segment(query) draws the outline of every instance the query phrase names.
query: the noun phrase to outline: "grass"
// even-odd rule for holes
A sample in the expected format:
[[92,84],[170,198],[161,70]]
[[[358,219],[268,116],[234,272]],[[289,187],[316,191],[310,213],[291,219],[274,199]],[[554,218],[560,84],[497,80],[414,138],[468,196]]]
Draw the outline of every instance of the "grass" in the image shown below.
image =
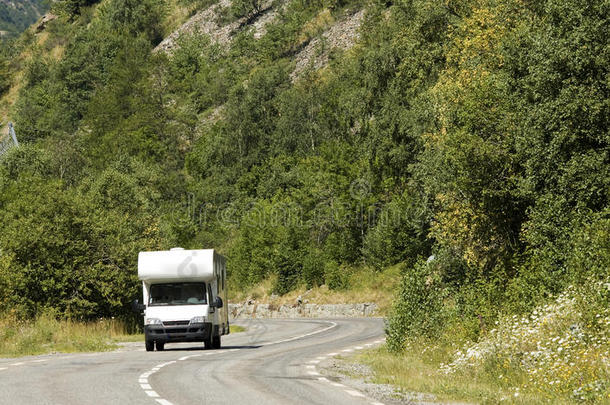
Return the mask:
[[374,371],[375,382],[392,384],[405,391],[431,393],[443,400],[461,400],[485,404],[505,403],[510,404],[610,404],[610,310],[607,299],[610,295],[610,283],[595,281],[579,289],[571,287],[526,314],[500,316],[493,329],[485,332],[475,341],[469,341],[462,318],[446,318],[442,330],[432,338],[408,336],[402,354],[390,353],[385,347],[363,353],[354,360],[368,364]]
[[230,325],[230,333],[240,333],[246,331],[246,328],[238,325]]
[[[440,403],[450,401],[463,401],[468,403],[493,404],[571,404],[573,400],[555,397],[550,400],[535,393],[514,390],[500,379],[490,376],[465,374],[446,375],[440,371],[440,365],[449,358],[453,350],[451,346],[441,346],[422,343],[411,345],[410,349],[399,355],[392,354],[384,347],[367,351],[349,359],[352,361],[369,365],[374,373],[373,382],[383,384],[392,384],[402,392],[428,393],[434,395]],[[507,380],[522,380],[525,376],[508,376]]]
[[[66,320],[58,320],[48,315],[44,315],[33,321],[18,321],[8,318],[0,319],[0,357],[17,357],[62,352],[66,353],[77,352],[109,351],[116,349],[119,342],[144,342],[144,335],[140,333],[129,333],[129,329],[123,321],[111,319],[92,322],[82,322]],[[247,329],[238,325],[230,325],[230,333],[237,333],[243,332]]]
[[253,299],[260,303],[271,303],[277,305],[294,304],[299,296],[310,303],[321,304],[339,304],[372,302],[378,304],[378,315],[386,315],[391,307],[396,288],[399,284],[401,278],[399,265],[389,268],[382,272],[376,272],[367,268],[350,269],[348,279],[348,289],[332,290],[325,285],[308,289],[303,285],[282,296],[277,296],[273,294],[276,279],[272,277],[265,280],[251,288],[239,291],[231,291],[230,301],[235,303]]
[[130,334],[124,322],[116,320],[102,320],[94,322],[79,322],[67,320],[58,320],[51,316],[44,315],[33,321],[18,321],[8,318],[0,319],[0,357],[15,357],[44,354],[59,352],[75,352],[106,351],[115,349],[118,342],[131,341],[139,341],[144,339],[142,334]]

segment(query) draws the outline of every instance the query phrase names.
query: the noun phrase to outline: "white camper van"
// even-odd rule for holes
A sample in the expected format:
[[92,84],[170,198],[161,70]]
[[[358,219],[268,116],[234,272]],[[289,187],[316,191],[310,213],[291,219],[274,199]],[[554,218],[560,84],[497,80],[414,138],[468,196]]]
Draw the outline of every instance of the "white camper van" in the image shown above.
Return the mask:
[[202,250],[185,250],[181,248],[174,248],[168,251],[140,252],[138,260],[138,276],[143,284],[143,304],[134,301],[134,309],[144,312],[145,342],[147,351],[153,351],[155,346],[160,352],[167,342],[204,342],[205,348],[220,348],[222,335],[229,334],[228,310],[226,304],[226,275],[225,258],[212,249]]

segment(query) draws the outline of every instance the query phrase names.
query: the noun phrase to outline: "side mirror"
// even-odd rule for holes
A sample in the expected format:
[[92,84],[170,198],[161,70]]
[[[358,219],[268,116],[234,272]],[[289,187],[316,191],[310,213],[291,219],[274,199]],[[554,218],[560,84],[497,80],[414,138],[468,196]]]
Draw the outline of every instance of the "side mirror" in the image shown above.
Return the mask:
[[143,304],[140,304],[138,300],[137,299],[132,302],[132,311],[138,313],[139,313],[145,310],[146,308],[147,307]]
[[221,298],[220,297],[216,297],[216,299],[214,305],[217,308],[222,308],[223,306],[223,302]]

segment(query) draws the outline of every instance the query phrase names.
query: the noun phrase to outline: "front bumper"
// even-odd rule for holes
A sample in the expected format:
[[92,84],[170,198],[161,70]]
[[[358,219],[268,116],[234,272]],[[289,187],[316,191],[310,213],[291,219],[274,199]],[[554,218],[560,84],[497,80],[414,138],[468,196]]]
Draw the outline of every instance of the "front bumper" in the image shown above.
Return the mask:
[[147,325],[145,327],[145,339],[150,341],[167,342],[190,342],[197,341],[199,342],[211,339],[212,323],[199,323],[181,326]]

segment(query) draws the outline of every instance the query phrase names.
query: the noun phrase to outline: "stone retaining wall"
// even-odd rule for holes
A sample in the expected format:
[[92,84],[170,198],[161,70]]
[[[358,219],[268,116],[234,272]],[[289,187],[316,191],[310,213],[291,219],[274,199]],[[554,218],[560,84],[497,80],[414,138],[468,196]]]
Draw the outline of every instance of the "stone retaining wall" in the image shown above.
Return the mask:
[[271,304],[245,303],[239,304],[228,304],[231,319],[273,318],[298,318],[302,317],[311,318],[328,318],[361,317],[374,316],[377,311],[377,305],[373,303],[347,304],[306,304],[284,305],[279,306]]

